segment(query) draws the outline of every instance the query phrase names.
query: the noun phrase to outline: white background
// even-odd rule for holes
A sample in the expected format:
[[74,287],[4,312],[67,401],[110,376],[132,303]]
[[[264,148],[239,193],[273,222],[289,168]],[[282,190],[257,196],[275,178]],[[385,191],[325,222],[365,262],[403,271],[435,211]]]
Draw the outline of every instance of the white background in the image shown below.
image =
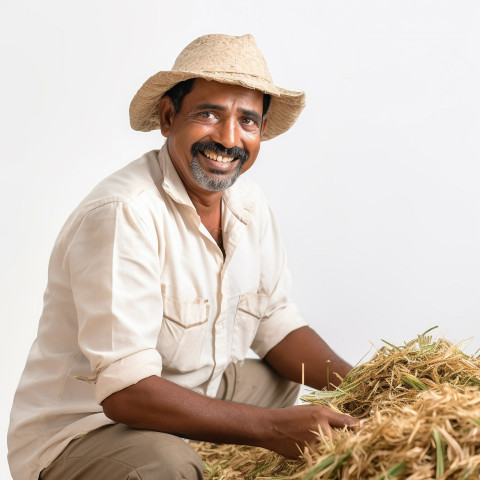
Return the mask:
[[382,339],[399,344],[434,325],[453,342],[473,337],[466,349],[474,352],[479,345],[480,283],[480,193],[478,189],[480,169],[480,4],[475,1],[406,0],[396,1],[229,1],[120,1],[14,0],[0,3],[1,195],[0,301],[2,385],[0,478],[8,478],[5,435],[11,401],[41,314],[48,259],[53,242],[68,214],[100,179],[163,142],[159,132],[139,133],[129,128],[128,108],[131,98],[146,78],[159,70],[168,70],[183,47],[197,36],[208,33],[254,34],[278,86],[307,92],[308,105],[292,131],[265,144],[254,168],[248,174],[261,184],[276,212],[287,248],[294,281],[294,296],[306,318],[334,348],[353,364]]

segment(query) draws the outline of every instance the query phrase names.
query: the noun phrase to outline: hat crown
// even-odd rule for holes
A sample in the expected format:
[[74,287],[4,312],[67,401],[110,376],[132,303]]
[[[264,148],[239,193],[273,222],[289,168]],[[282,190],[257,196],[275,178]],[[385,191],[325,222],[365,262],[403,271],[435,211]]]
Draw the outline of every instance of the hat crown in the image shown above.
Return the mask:
[[280,88],[274,84],[265,60],[252,35],[234,36],[219,34],[210,34],[198,38],[185,47],[179,55],[171,71],[160,71],[146,80],[132,100],[130,107],[130,124],[135,130],[144,131],[159,129],[161,125],[158,106],[161,99],[172,87],[180,82],[193,78],[199,78],[256,90],[271,95],[271,102],[267,113],[268,121],[261,140],[268,140],[288,130],[295,122],[305,105],[305,93]]
[[173,71],[197,73],[217,72],[234,73],[259,77],[273,84],[272,79],[265,60],[252,35],[232,36],[221,34],[210,34],[198,38],[185,47],[176,60],[172,69]]

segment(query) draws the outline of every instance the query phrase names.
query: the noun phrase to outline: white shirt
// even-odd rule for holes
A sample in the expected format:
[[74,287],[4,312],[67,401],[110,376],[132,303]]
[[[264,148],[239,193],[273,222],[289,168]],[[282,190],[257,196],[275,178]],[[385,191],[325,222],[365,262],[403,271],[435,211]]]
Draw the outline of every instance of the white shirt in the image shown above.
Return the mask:
[[222,223],[225,256],[202,223],[164,147],[159,151],[152,151],[105,179],[81,203],[69,218],[58,236],[50,259],[48,283],[37,337],[30,352],[14,401],[8,438],[10,467],[15,480],[36,480],[41,470],[57,457],[72,439],[112,422],[104,415],[100,404],[106,397],[147,377],[157,375],[206,395],[215,396],[222,374],[229,363],[242,361],[251,347],[261,358],[289,333],[305,324],[289,297],[289,276],[285,263],[285,255],[272,214],[258,188],[241,178],[223,194]]

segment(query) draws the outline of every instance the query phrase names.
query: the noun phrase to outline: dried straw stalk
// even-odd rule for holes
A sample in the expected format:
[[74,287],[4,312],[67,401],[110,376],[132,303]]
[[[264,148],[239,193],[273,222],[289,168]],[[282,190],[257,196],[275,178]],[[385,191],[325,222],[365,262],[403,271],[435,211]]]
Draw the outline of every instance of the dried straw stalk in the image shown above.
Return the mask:
[[339,480],[362,479],[382,480],[390,478],[416,480],[425,480],[434,478],[463,480],[480,478],[480,361],[478,357],[465,355],[457,346],[444,339],[432,341],[428,331],[402,346],[395,346],[388,343],[368,361],[354,368],[335,391],[314,392],[303,397],[304,401],[322,405],[363,419],[357,432],[341,431],[334,443],[322,437],[316,447],[305,450],[301,460],[290,461],[269,451],[253,447],[192,443],[204,459],[206,480],[290,478],[307,480],[334,479]]

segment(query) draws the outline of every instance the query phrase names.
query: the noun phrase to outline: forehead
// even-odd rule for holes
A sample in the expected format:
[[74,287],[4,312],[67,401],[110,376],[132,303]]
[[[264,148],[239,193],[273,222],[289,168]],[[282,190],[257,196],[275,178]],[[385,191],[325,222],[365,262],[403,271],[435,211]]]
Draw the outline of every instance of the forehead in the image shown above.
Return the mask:
[[233,85],[225,84],[214,81],[208,81],[197,77],[194,82],[191,91],[185,96],[184,103],[186,103],[191,107],[202,104],[216,104],[227,107],[234,106],[254,110],[261,114],[263,109],[263,93],[257,90],[245,88],[238,85]]

